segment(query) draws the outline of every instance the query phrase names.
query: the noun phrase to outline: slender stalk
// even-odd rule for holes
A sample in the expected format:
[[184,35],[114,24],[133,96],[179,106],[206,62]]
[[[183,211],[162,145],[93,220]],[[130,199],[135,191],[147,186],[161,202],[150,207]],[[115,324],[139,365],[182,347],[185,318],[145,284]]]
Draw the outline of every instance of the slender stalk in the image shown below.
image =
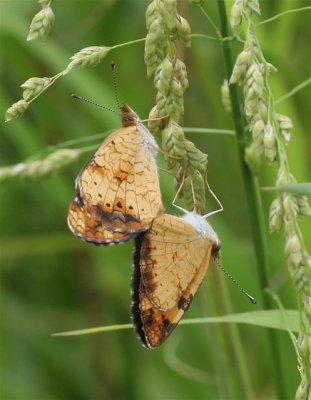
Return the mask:
[[183,129],[185,133],[201,133],[206,135],[207,134],[221,134],[226,135],[235,136],[235,131],[233,130],[222,129],[206,128],[198,128],[188,127],[184,127]]
[[205,10],[201,4],[200,7],[199,5],[201,11],[214,29],[218,37],[220,37],[221,36],[217,26]]
[[279,18],[289,14],[299,12],[303,12],[309,10],[311,10],[311,7],[309,6],[305,7],[303,7],[296,9],[291,9],[278,14],[270,18],[256,24],[256,26],[264,25],[265,24],[274,21]]
[[[268,287],[268,263],[265,228],[262,203],[257,179],[253,177],[248,167],[244,161],[245,139],[245,123],[238,92],[237,85],[229,85],[229,90],[232,107],[232,113],[237,139],[237,150],[239,154],[239,158],[249,211],[250,221],[257,263],[257,268],[262,295],[262,301],[265,309],[271,309],[273,305],[271,299],[265,294],[264,289]],[[274,363],[274,369],[276,376],[276,385],[278,393],[278,398],[282,399],[286,398],[283,376],[281,366],[281,360],[276,333],[270,330],[268,332],[272,359]],[[233,67],[232,53],[229,41],[223,41],[222,43],[226,73],[226,77],[229,82]],[[222,37],[228,37],[227,18],[224,0],[217,0],[218,8],[220,19],[221,31]]]
[[285,100],[291,97],[297,92],[301,90],[305,87],[311,84],[311,77],[309,78],[300,84],[295,87],[290,91],[284,95],[275,100],[274,103],[276,105]]
[[111,50],[126,46],[132,45],[138,43],[145,42],[145,38],[142,38],[134,40],[127,42],[123,43],[112,46],[111,45]]

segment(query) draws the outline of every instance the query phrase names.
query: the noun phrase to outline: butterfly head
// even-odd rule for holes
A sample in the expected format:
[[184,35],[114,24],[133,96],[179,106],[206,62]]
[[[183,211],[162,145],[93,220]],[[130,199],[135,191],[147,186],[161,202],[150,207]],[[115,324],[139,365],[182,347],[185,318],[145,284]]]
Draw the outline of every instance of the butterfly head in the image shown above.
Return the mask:
[[123,127],[134,126],[138,124],[139,120],[140,120],[138,116],[127,104],[123,104],[121,108],[121,118]]
[[143,143],[144,146],[148,147],[153,157],[156,157],[157,153],[158,152],[154,149],[158,147],[157,146],[156,140],[148,129],[142,122],[139,117],[127,104],[123,104],[121,108],[121,118],[123,127],[137,126],[136,127],[136,129],[144,134],[144,138]]

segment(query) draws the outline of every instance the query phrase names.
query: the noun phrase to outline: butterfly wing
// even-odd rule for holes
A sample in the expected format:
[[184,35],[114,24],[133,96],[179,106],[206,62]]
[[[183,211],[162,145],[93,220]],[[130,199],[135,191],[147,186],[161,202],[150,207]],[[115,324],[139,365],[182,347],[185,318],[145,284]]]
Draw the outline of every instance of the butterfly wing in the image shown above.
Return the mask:
[[73,234],[78,237],[88,242],[93,243],[99,245],[104,245],[115,244],[127,241],[133,238],[134,235],[125,233],[117,232],[110,231],[104,228],[102,224],[93,218],[87,210],[77,192],[70,206],[67,219],[68,225]]
[[159,185],[156,163],[146,143],[145,134],[134,125],[119,129],[109,136],[100,147],[90,161],[85,167],[78,178],[77,183],[83,203],[93,217],[100,222],[109,230],[117,232],[136,233],[148,230],[153,220],[163,209]]
[[134,260],[133,291],[133,304],[132,308],[133,320],[139,337],[146,346],[151,348],[159,346],[171,332],[178,323],[184,313],[188,308],[206,273],[214,243],[206,237],[202,237],[192,225],[180,218],[165,214],[155,219],[150,231],[136,239],[136,250]]

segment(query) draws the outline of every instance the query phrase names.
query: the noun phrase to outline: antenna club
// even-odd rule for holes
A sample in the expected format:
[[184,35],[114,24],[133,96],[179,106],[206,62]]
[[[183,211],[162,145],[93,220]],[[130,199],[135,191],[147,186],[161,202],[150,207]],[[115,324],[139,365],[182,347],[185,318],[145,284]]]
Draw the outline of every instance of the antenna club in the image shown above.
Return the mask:
[[118,94],[117,84],[116,75],[116,66],[114,61],[112,60],[110,64],[112,69],[112,73],[113,85],[115,97],[116,103],[119,109],[121,109],[122,108],[120,102]]
[[257,304],[257,303],[256,299],[252,296],[248,294],[248,297],[252,304]]

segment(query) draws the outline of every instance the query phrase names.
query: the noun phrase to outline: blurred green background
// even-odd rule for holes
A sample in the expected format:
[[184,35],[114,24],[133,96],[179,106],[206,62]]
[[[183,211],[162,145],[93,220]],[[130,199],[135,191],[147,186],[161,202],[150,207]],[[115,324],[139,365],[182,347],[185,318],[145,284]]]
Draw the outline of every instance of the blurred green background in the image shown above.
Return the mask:
[[[141,347],[132,330],[69,338],[50,337],[53,332],[129,322],[131,262],[133,243],[106,248],[95,247],[76,239],[68,230],[66,220],[67,210],[73,194],[75,178],[90,153],[69,168],[47,179],[34,181],[14,180],[0,187],[1,337],[1,400],[108,399],[245,399],[233,345],[231,325],[205,325],[179,326],[162,348],[151,351]],[[112,51],[97,68],[76,69],[60,80],[34,102],[21,119],[5,124],[3,122],[5,110],[21,97],[20,85],[31,77],[52,76],[65,68],[71,55],[85,47],[95,45],[113,45],[144,37],[146,33],[144,17],[147,2],[141,0],[55,1],[52,6],[56,16],[55,26],[46,42],[26,41],[30,21],[39,8],[35,0],[0,0],[1,82],[1,106],[0,166],[12,165],[27,159],[48,146],[117,128],[121,125],[117,116],[88,104],[75,101],[69,95],[76,93],[108,106],[115,106],[110,65],[111,58],[117,63],[118,86],[121,99],[131,105],[142,118],[146,118],[155,101],[153,82],[146,77],[143,55],[143,43]],[[189,138],[203,151],[209,154],[209,183],[224,205],[224,212],[213,217],[211,222],[222,242],[222,262],[246,290],[258,298],[259,304],[254,308],[213,264],[186,317],[199,317],[261,309],[261,298],[247,210],[234,137],[214,134],[188,134]],[[232,129],[232,123],[220,103],[220,87],[224,78],[222,51],[218,41],[194,38],[191,47],[184,54],[189,76],[190,86],[185,95],[184,126]],[[276,98],[283,95],[310,76],[311,10],[291,14],[256,29],[267,59],[278,68],[279,73],[271,77],[270,81]],[[298,181],[310,181],[310,115],[311,103],[310,88],[306,87],[278,106],[278,111],[293,119],[294,129],[288,151],[291,168]],[[267,344],[267,329],[240,325],[239,330],[250,379],[256,399],[275,399],[275,374],[272,355]],[[295,292],[289,279],[283,256],[283,239],[281,234],[268,237],[270,287],[277,292],[286,308],[296,308]],[[277,334],[282,358],[282,370],[287,397],[292,399],[300,380],[295,353],[287,332]],[[261,1],[262,20],[284,11],[309,5],[309,1],[283,0],[277,1]],[[216,35],[197,7],[181,1],[183,12],[195,32]],[[171,175],[160,172],[164,201],[167,211],[177,213],[170,205],[174,195]],[[261,168],[259,179],[262,186],[275,184],[276,166]],[[217,25],[218,19],[215,1],[206,1],[205,8]],[[273,193],[262,193],[266,218]],[[228,291],[230,296],[229,307],[222,295]],[[308,228],[305,220],[301,225],[307,237]],[[240,50],[240,44],[233,44],[235,54]],[[160,154],[159,165],[165,165]]]

